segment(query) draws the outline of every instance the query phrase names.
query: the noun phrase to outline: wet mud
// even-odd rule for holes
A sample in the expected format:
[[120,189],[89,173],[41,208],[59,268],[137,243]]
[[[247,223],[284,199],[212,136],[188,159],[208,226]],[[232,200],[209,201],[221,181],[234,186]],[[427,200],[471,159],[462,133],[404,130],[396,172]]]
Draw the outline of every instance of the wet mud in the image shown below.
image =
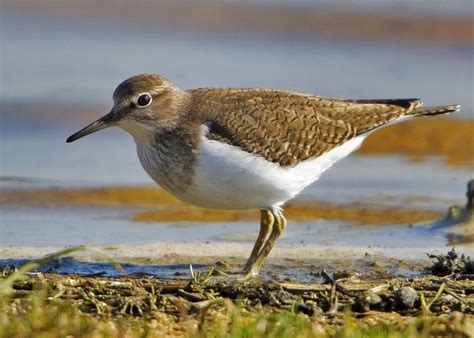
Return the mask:
[[[432,256],[433,264],[424,268],[424,273],[413,278],[399,277],[379,272],[376,266],[373,271],[363,272],[340,270],[331,273],[321,270],[314,274],[320,279],[316,282],[302,283],[294,280],[277,277],[271,279],[259,278],[244,281],[234,277],[217,277],[212,275],[212,270],[191,271],[187,276],[168,278],[134,275],[123,275],[119,277],[107,278],[95,275],[79,276],[74,274],[60,275],[53,273],[32,272],[26,279],[14,283],[7,311],[21,313],[27,310],[30,298],[39,289],[51,303],[66,302],[71,308],[103,321],[123,319],[134,321],[153,322],[165,332],[176,334],[189,334],[190,325],[197,327],[215,321],[223,321],[228,324],[236,308],[243,317],[249,317],[256,313],[293,313],[321,327],[323,331],[330,327],[341,326],[350,314],[357,325],[372,325],[382,323],[402,329],[410,324],[414,317],[423,316],[436,319],[436,332],[443,334],[455,334],[460,337],[467,337],[474,324],[474,260],[452,250],[445,255]],[[7,278],[14,268],[9,266],[3,268],[3,279]]]

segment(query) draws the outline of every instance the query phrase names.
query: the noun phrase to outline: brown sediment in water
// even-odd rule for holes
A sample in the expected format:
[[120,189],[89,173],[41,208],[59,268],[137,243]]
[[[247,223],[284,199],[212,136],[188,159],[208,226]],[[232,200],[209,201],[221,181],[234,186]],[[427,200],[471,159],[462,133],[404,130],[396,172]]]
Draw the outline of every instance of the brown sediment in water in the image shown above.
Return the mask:
[[384,154],[388,155],[397,154],[407,155],[410,159],[417,161],[422,161],[429,156],[441,156],[446,164],[456,167],[474,168],[474,120],[470,120],[446,118],[421,118],[384,128],[368,137],[358,152],[358,154],[369,155],[379,155]]
[[[135,212],[132,217],[133,221],[148,222],[203,221],[235,221],[258,220],[258,213],[254,211],[222,211],[198,208],[181,202],[160,188],[132,187],[109,187],[111,188],[57,189],[7,190],[0,190],[0,206],[15,205],[38,205],[50,207],[73,205],[93,206],[100,207],[109,206],[139,208],[146,208],[150,210]],[[413,223],[432,220],[442,217],[442,213],[430,210],[418,209],[392,208],[381,205],[345,204],[341,205],[324,202],[300,203],[295,202],[285,207],[285,215],[290,219],[298,221],[306,221],[318,219],[333,219],[351,221],[366,224],[388,224]]]
[[[427,210],[422,210],[376,207],[352,204],[346,205],[341,205],[325,203],[303,204],[290,204],[285,209],[285,216],[289,219],[297,221],[307,221],[319,219],[329,219],[349,221],[365,224],[386,224],[413,223],[434,220],[443,214]],[[189,207],[172,209],[155,210],[136,213],[133,217],[133,220],[143,222],[198,221],[234,221],[257,220],[259,215],[254,211],[219,211]]]
[[26,189],[12,190],[8,189],[0,190],[0,205],[33,205],[50,206],[73,205],[98,206],[116,206],[135,207],[168,206],[183,204],[171,195],[162,189],[157,188],[139,187],[105,187],[103,188],[56,189]]

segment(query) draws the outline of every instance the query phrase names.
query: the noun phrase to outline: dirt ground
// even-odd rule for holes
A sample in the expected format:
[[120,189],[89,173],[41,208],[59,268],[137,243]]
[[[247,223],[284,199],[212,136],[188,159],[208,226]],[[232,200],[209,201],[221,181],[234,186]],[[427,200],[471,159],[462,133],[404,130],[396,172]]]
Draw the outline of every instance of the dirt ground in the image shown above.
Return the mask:
[[[160,331],[172,335],[188,334],[191,327],[201,327],[205,321],[209,326],[216,322],[229,324],[236,308],[242,317],[249,317],[263,313],[293,313],[323,332],[342,325],[350,318],[357,326],[389,325],[401,330],[409,326],[415,318],[430,318],[430,333],[463,337],[468,337],[474,328],[474,261],[452,250],[447,255],[432,256],[433,264],[425,269],[425,273],[413,278],[391,276],[375,271],[363,273],[342,271],[330,275],[324,271],[316,273],[320,278],[320,283],[302,284],[292,280],[255,278],[246,281],[231,277],[220,277],[210,274],[190,272],[190,276],[167,279],[151,276],[125,276],[118,278],[106,278],[92,275],[88,276],[30,273],[26,279],[15,282],[6,309],[6,314],[26,312],[31,305],[32,294],[40,290],[48,301],[67,302],[69,308],[102,321],[124,320],[143,323],[153,323]],[[5,279],[12,271],[13,267],[5,267],[3,273]]]

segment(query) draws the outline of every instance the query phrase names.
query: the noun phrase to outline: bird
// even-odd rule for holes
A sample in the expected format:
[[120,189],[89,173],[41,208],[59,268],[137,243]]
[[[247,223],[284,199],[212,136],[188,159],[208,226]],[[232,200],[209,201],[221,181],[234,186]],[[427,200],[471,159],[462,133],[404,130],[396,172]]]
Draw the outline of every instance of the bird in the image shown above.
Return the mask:
[[110,112],[67,138],[68,143],[108,127],[118,127],[129,133],[135,141],[138,157],[145,171],[158,185],[182,201],[202,208],[229,210],[260,210],[260,230],[247,262],[239,274],[245,279],[258,275],[265,259],[286,227],[287,222],[283,213],[284,205],[321,176],[329,167],[361,146],[364,139],[377,129],[398,122],[422,116],[434,116],[459,111],[460,105],[448,105],[423,108],[421,99],[342,99],[282,90],[254,88],[202,88],[182,90],[163,76],[155,74],[141,74],[130,77],[118,85],[113,94],[113,106]]

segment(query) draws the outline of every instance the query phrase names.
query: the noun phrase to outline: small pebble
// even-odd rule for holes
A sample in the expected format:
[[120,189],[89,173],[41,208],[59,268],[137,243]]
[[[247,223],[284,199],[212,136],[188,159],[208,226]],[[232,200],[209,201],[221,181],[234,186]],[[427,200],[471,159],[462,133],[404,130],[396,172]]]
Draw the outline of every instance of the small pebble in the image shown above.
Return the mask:
[[413,308],[415,304],[415,303],[419,298],[419,296],[416,290],[411,287],[407,286],[406,286],[399,289],[395,292],[395,298],[398,303],[403,307],[409,309]]
[[295,308],[296,312],[301,312],[309,316],[311,316],[313,315],[315,311],[313,306],[309,304],[301,303],[297,304],[296,304]]
[[376,294],[372,292],[369,291],[362,294],[358,295],[352,307],[352,310],[356,312],[366,312],[377,307],[382,301],[381,297]]

